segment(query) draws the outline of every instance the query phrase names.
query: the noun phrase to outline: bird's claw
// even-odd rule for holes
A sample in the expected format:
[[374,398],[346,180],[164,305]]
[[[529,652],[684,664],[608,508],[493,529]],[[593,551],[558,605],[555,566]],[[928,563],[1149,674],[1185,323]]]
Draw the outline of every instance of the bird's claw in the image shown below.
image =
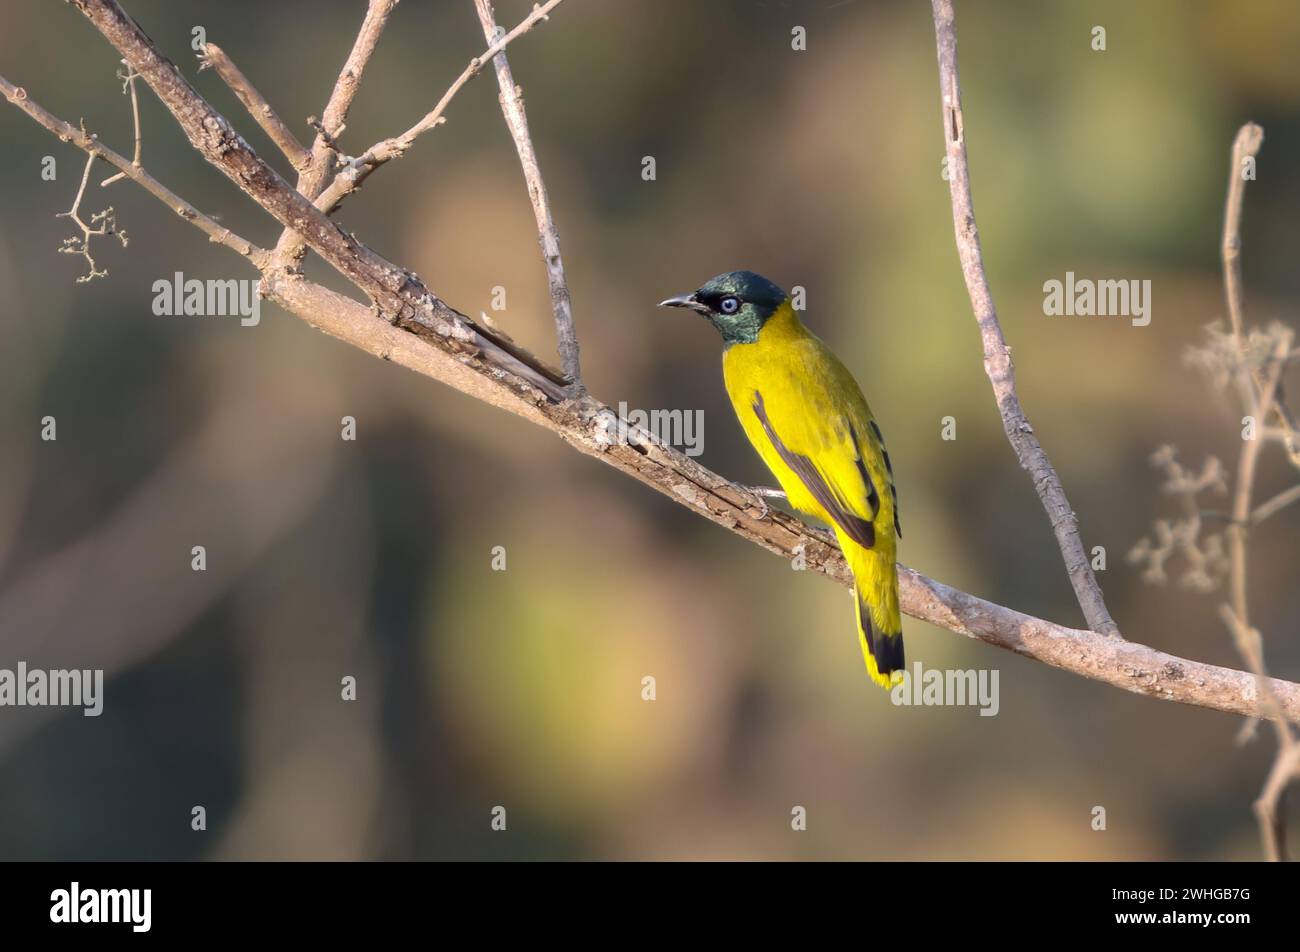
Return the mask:
[[738,483],[736,486],[753,497],[759,510],[758,514],[755,518],[759,521],[767,520],[771,513],[771,509],[766,500],[768,498],[785,498],[785,494],[782,490],[770,487],[758,486],[752,486]]

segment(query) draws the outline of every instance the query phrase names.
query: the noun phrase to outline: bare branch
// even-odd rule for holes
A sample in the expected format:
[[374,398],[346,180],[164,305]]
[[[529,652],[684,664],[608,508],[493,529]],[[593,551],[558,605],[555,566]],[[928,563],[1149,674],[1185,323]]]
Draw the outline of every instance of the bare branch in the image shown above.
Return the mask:
[[303,171],[311,164],[312,154],[298,140],[269,103],[238,68],[224,51],[215,44],[206,43],[200,57],[200,70],[212,67],[245,107],[252,117],[296,169]]
[[414,274],[393,264],[342,230],[289,185],[233,129],[227,120],[207,103],[114,0],[71,0],[142,77],[172,114],[191,143],[211,165],[223,173],[283,226],[294,229],[318,255],[366,293],[391,321],[416,333],[436,337],[467,360],[482,360],[486,365],[512,368],[512,379],[526,378],[528,394],[562,398],[565,378],[502,336],[474,324],[469,318],[447,305]]
[[[308,166],[299,176],[296,190],[314,202],[334,173],[335,140],[345,126],[348,111],[359,88],[362,76],[398,0],[370,0],[367,11],[352,48],[341,70],[319,123]],[[295,267],[301,262],[305,246],[300,236],[287,227],[278,240],[275,250],[276,259],[283,267]]]
[[1221,248],[1224,276],[1225,293],[1233,334],[1240,339],[1244,329],[1244,313],[1240,258],[1241,250],[1240,227],[1246,179],[1244,168],[1246,160],[1256,158],[1264,138],[1263,128],[1254,123],[1245,123],[1238,132],[1232,147]]
[[538,6],[515,28],[490,44],[486,51],[473,59],[446,91],[435,107],[407,131],[398,136],[374,144],[361,155],[347,163],[316,201],[316,207],[326,213],[333,211],[343,199],[356,190],[378,168],[408,151],[419,136],[445,122],[444,113],[457,93],[480,72],[485,64],[508,46],[512,41],[530,30],[547,16],[563,0],[549,0],[544,5]]
[[[1278,716],[1280,707],[1268,686],[1261,635],[1249,622],[1247,590],[1247,533],[1250,520],[1256,466],[1264,442],[1256,433],[1256,438],[1243,440],[1236,477],[1232,522],[1228,530],[1230,566],[1230,605],[1222,605],[1220,611],[1241,655],[1258,680],[1260,697],[1274,724],[1278,742],[1278,753],[1273,768],[1255,807],[1266,852],[1272,860],[1286,859],[1285,817],[1279,806],[1295,767],[1292,759],[1295,742],[1288,724]],[[1281,375],[1291,349],[1293,336],[1288,330],[1277,335],[1270,367],[1264,374],[1253,411],[1256,421],[1265,420],[1275,399]],[[1248,375],[1252,372],[1243,366],[1240,373]]]
[[[559,352],[564,372],[573,381],[576,391],[581,389],[579,346],[574,326],[570,294],[565,275],[558,235],[553,219],[546,190],[530,135],[521,90],[515,83],[504,48],[492,58],[500,90],[500,101],[505,120],[515,144],[535,216],[544,261],[547,271]],[[500,40],[506,33],[496,24],[490,0],[474,0],[486,40],[490,43]]]
[[[633,427],[628,439],[610,443],[600,419],[614,411],[590,396],[563,404],[537,404],[520,398],[516,391],[446,355],[432,341],[394,329],[363,305],[293,275],[275,275],[263,284],[272,299],[314,326],[373,355],[408,368],[555,432],[575,449],[613,467],[745,539],[789,560],[801,555],[809,567],[850,588],[853,581],[840,552],[814,529],[782,511],[772,510],[765,517],[749,492]],[[1000,606],[952,588],[900,564],[899,571],[901,609],[909,616],[1067,671],[1139,694],[1244,715],[1260,715],[1259,686],[1253,674],[1179,658],[1134,642],[1065,627]],[[1300,684],[1268,678],[1267,685],[1286,720],[1300,724]]]
[[1274,863],[1287,860],[1286,842],[1285,797],[1288,786],[1294,780],[1300,778],[1300,743],[1292,743],[1288,749],[1280,751],[1270,771],[1260,796],[1255,802],[1254,807],[1260,827],[1267,858]]
[[358,91],[363,73],[374,52],[398,0],[370,0],[367,11],[352,48],[341,70],[333,90],[322,115],[322,124],[328,136],[338,136],[344,128],[351,105]]
[[[1282,493],[1252,511],[1252,501],[1259,458],[1266,444],[1280,440],[1295,460],[1291,421],[1281,404],[1281,380],[1293,352],[1294,331],[1278,323],[1264,329],[1246,327],[1240,259],[1240,221],[1248,165],[1262,146],[1263,129],[1249,122],[1237,132],[1232,149],[1221,250],[1230,328],[1226,334],[1217,323],[1206,328],[1206,344],[1188,351],[1187,362],[1207,372],[1216,390],[1233,390],[1253,425],[1253,433],[1244,432],[1232,492],[1232,510],[1223,533],[1200,538],[1201,517],[1210,515],[1200,508],[1197,493],[1210,488],[1226,491],[1219,462],[1211,456],[1202,479],[1193,479],[1178,463],[1172,447],[1162,447],[1153,458],[1170,475],[1164,489],[1180,495],[1186,515],[1179,521],[1158,520],[1155,524],[1158,545],[1142,538],[1129,558],[1151,564],[1144,577],[1158,582],[1163,576],[1163,564],[1177,544],[1191,566],[1189,577],[1202,577],[1212,588],[1220,569],[1228,579],[1228,602],[1219,605],[1220,615],[1246,665],[1256,676],[1258,697],[1277,734],[1278,753],[1255,809],[1267,855],[1274,860],[1286,857],[1285,823],[1282,802],[1291,778],[1296,775],[1296,743],[1265,669],[1262,635],[1250,623],[1248,594],[1248,537],[1250,529],[1300,497],[1300,485]],[[1243,724],[1236,741],[1239,745],[1255,738],[1259,721],[1253,718]],[[1275,411],[1282,422],[1282,429],[1270,431],[1264,424]],[[1225,558],[1221,540],[1227,538]]]
[[954,14],[951,0],[932,0],[937,45],[950,190],[957,247],[967,289],[983,342],[985,370],[991,382],[1006,434],[1022,467],[1028,471],[1053,528],[1078,601],[1091,630],[1110,635],[1120,634],[1108,611],[1078,531],[1077,522],[1057,474],[1025,416],[1017,396],[1011,352],[1002,332],[985,273],[971,194],[958,71]]
[[[808,566],[850,588],[853,581],[839,551],[813,528],[780,511],[762,512],[749,492],[641,431],[632,430],[628,439],[610,443],[601,420],[615,416],[611,408],[588,396],[561,405],[523,400],[513,388],[446,355],[433,341],[394,329],[362,304],[293,275],[271,275],[262,286],[272,299],[317,328],[379,357],[443,382],[457,390],[551,430],[576,449],[619,470],[738,535],[787,559],[802,555]],[[1085,677],[1148,696],[1244,715],[1260,715],[1259,686],[1254,675],[1172,656],[1140,644],[1054,624],[968,595],[899,565],[901,609],[910,616]],[[1267,689],[1276,698],[1281,717],[1300,724],[1300,685],[1268,678]]]
[[210,240],[229,248],[247,259],[260,270],[270,261],[268,252],[235,234],[206,215],[165,187],[139,166],[102,144],[95,135],[90,134],[50,114],[30,98],[24,89],[15,86],[0,75],[0,90],[7,100],[61,140],[76,145],[93,157],[99,158],[120,170],[123,175],[140,185],[184,219],[208,235]]
[[93,213],[89,223],[82,219],[79,211],[95,156],[91,153],[87,158],[78,191],[69,211],[58,213],[55,217],[68,217],[80,228],[81,234],[64,239],[59,249],[60,253],[81,255],[87,263],[89,271],[76,279],[78,283],[86,283],[108,275],[107,269],[99,270],[90,252],[91,238],[105,236],[116,236],[124,248],[128,243],[127,234],[116,227],[114,210],[111,206],[99,212]]
[[[1247,176],[1247,164],[1256,158],[1264,140],[1264,130],[1256,123],[1248,122],[1239,129],[1231,149],[1228,189],[1226,195],[1221,250],[1225,295],[1233,336],[1243,359],[1246,351],[1244,295],[1241,262],[1242,243],[1240,233],[1246,181],[1254,179],[1253,173]],[[1296,440],[1297,423],[1284,402],[1281,391],[1269,412],[1276,413],[1281,424],[1281,433],[1277,435],[1293,465],[1300,469],[1300,447]],[[1261,374],[1256,370],[1250,377],[1256,397],[1264,385]],[[1267,422],[1267,415],[1258,419],[1261,425]]]
[[1262,504],[1252,512],[1250,519],[1251,525],[1256,525],[1266,520],[1289,505],[1300,500],[1300,483],[1281,492],[1266,502]]
[[[132,165],[137,168],[141,167],[142,157],[142,140],[138,98],[135,81],[141,77],[127,66],[125,74],[119,72],[118,76],[123,81],[123,94],[129,94],[132,108],[134,132],[134,150]],[[107,187],[126,177],[125,173],[118,172],[100,182],[102,187]]]
[[[1247,578],[1246,538],[1250,519],[1256,466],[1264,441],[1256,435],[1256,439],[1243,439],[1236,476],[1232,514],[1233,520],[1227,531],[1229,542],[1231,608],[1240,626],[1246,628],[1250,626],[1246,592]],[[1256,399],[1253,415],[1257,422],[1265,419],[1273,402],[1287,354],[1291,348],[1292,336],[1288,331],[1279,335],[1271,368],[1264,378],[1264,385]]]

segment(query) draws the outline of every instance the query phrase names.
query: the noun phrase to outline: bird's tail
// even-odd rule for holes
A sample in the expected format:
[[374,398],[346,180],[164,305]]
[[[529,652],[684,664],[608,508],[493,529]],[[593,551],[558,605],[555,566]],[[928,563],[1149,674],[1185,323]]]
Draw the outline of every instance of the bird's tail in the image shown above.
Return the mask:
[[865,548],[850,540],[840,539],[854,577],[855,615],[860,644],[868,673],[872,680],[886,689],[901,681],[905,666],[904,650],[898,601],[897,572],[892,554]]

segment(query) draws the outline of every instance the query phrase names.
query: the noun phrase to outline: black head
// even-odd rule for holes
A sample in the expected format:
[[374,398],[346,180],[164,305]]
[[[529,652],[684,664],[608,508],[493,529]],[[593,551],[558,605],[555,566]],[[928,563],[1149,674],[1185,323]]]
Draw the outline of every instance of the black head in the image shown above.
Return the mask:
[[717,276],[693,293],[664,300],[659,306],[687,307],[707,317],[718,330],[727,344],[755,342],[763,325],[788,298],[786,292],[769,280],[751,271],[736,271]]

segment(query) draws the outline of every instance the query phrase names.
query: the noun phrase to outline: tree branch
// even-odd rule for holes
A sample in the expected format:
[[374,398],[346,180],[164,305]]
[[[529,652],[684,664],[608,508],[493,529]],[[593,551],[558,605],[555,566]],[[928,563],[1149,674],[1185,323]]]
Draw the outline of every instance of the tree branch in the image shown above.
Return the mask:
[[[1290,358],[1293,336],[1289,330],[1279,330],[1270,356],[1258,367],[1249,360],[1243,299],[1240,226],[1247,178],[1246,161],[1257,156],[1264,138],[1263,128],[1252,122],[1241,126],[1232,145],[1221,249],[1225,293],[1235,349],[1234,373],[1258,429],[1276,412],[1283,432],[1281,443],[1294,464],[1300,465],[1300,459],[1294,439],[1294,422],[1282,401],[1282,375]],[[1243,659],[1256,676],[1265,708],[1277,714],[1277,701],[1268,689],[1262,635],[1250,623],[1248,595],[1248,528],[1287,504],[1286,493],[1252,512],[1256,467],[1266,438],[1258,432],[1253,439],[1243,439],[1236,473],[1232,520],[1227,530],[1229,545],[1229,604],[1220,605],[1220,613]],[[1280,717],[1273,718],[1278,745],[1277,757],[1254,807],[1265,852],[1271,862],[1287,859],[1285,811],[1283,807],[1286,791],[1300,766],[1290,726]],[[1243,736],[1250,737],[1257,722],[1251,721]]]
[[108,270],[100,270],[91,253],[91,239],[97,237],[112,236],[117,238],[124,248],[128,243],[127,233],[117,227],[114,210],[111,206],[99,212],[91,213],[89,223],[81,217],[80,209],[95,157],[88,154],[78,190],[69,211],[59,213],[55,216],[69,218],[80,230],[81,234],[64,239],[59,249],[60,253],[81,255],[86,262],[89,270],[86,274],[77,278],[77,283],[86,283],[108,275]]
[[482,70],[484,65],[507,47],[514,40],[526,33],[546,17],[563,0],[549,0],[543,5],[534,7],[533,11],[511,31],[492,42],[484,53],[474,57],[443,95],[434,108],[403,134],[375,143],[360,156],[349,161],[316,200],[316,207],[328,215],[349,195],[357,190],[369,175],[390,161],[405,154],[419,136],[443,123],[445,111],[459,91]]
[[1280,750],[1269,773],[1260,796],[1255,802],[1254,808],[1263,836],[1266,855],[1270,861],[1277,862],[1286,860],[1286,820],[1284,810],[1286,792],[1289,785],[1300,773],[1300,743],[1293,743],[1286,748]]
[[[1264,140],[1264,130],[1256,123],[1248,122],[1239,129],[1232,146],[1221,245],[1221,255],[1226,303],[1233,335],[1241,359],[1245,359],[1244,329],[1245,325],[1244,295],[1241,262],[1242,241],[1240,235],[1246,181],[1245,162],[1256,158]],[[1294,467],[1300,468],[1300,448],[1296,441],[1297,423],[1284,402],[1280,383],[1276,398],[1259,419],[1261,427],[1267,422],[1270,412],[1275,412],[1281,425],[1278,437]],[[1249,381],[1257,398],[1265,383],[1260,372],[1251,371]]]
[[[567,284],[557,231],[553,219],[546,190],[530,135],[521,90],[516,86],[504,47],[492,58],[500,90],[500,102],[505,120],[515,144],[535,216],[544,262],[547,270],[559,351],[564,372],[574,383],[574,388],[581,388],[579,346],[574,326],[570,294]],[[496,24],[490,0],[474,0],[486,41],[490,44],[500,40],[505,34]]]
[[311,164],[312,155],[298,140],[267,101],[219,46],[207,42],[200,57],[200,69],[212,67],[245,107],[252,117],[296,169],[303,171]]
[[[298,175],[297,190],[313,202],[324,188],[335,168],[333,140],[342,133],[351,104],[358,90],[362,76],[398,0],[370,0],[367,11],[352,48],[340,72],[325,108],[312,149],[309,166]],[[284,267],[296,267],[301,261],[305,247],[303,238],[287,227],[277,242],[275,253],[277,261]]]
[[985,273],[971,194],[958,71],[954,15],[951,0],[932,0],[937,46],[950,191],[957,248],[968,293],[983,342],[985,371],[991,382],[1005,431],[1021,465],[1030,475],[1053,528],[1077,599],[1091,630],[1110,635],[1120,634],[1108,611],[1078,531],[1076,515],[1071,508],[1059,478],[1025,416],[1017,395],[1011,352],[1002,332]]
[[480,360],[493,367],[511,367],[513,379],[520,379],[521,366],[526,372],[526,392],[560,398],[566,378],[500,335],[478,325],[445,303],[410,272],[391,263],[341,229],[280,177],[187,82],[178,69],[153,46],[152,42],[114,0],[71,0],[146,82],[176,119],[192,145],[213,165],[284,226],[299,233],[311,249],[363,291],[395,323],[416,333],[437,337],[467,360]]
[[[840,552],[809,527],[788,514],[773,510],[763,519],[747,492],[643,431],[632,428],[627,440],[610,444],[599,421],[614,415],[611,408],[589,396],[563,404],[535,404],[445,354],[432,342],[391,327],[363,305],[293,275],[278,277],[265,288],[273,299],[310,324],[373,355],[441,381],[474,398],[510,412],[555,433],[580,452],[606,463],[728,530],[788,560],[801,555],[809,567],[851,589],[853,581]],[[1266,716],[1258,700],[1259,685],[1250,673],[1184,659],[1137,643],[1059,625],[980,599],[899,565],[900,603],[909,616],[1067,671],[1138,694],[1243,715]],[[1300,724],[1300,684],[1269,678],[1265,684],[1276,699],[1281,717]]]
[[1300,500],[1300,483],[1279,493],[1253,511],[1250,518],[1251,525],[1256,525],[1266,520],[1289,505]]
[[209,239],[228,248],[246,258],[259,270],[270,261],[268,252],[235,234],[206,215],[165,187],[139,166],[102,144],[96,135],[88,133],[50,114],[30,98],[25,90],[15,86],[0,75],[0,91],[6,99],[64,142],[69,142],[118,169],[120,173],[143,187],[181,217],[208,235]]
[[1254,123],[1248,123],[1240,127],[1232,147],[1221,248],[1225,293],[1232,330],[1235,337],[1241,339],[1244,326],[1244,312],[1240,257],[1241,251],[1240,227],[1246,179],[1242,172],[1245,159],[1257,157],[1265,135],[1262,127]]
[[[131,71],[128,66],[125,74],[118,73],[123,82],[123,94],[129,94],[132,108],[134,133],[134,151],[132,163],[137,169],[142,163],[142,140],[138,98],[135,81],[141,77]],[[100,182],[101,187],[107,187],[126,177],[124,173],[118,172]]]

